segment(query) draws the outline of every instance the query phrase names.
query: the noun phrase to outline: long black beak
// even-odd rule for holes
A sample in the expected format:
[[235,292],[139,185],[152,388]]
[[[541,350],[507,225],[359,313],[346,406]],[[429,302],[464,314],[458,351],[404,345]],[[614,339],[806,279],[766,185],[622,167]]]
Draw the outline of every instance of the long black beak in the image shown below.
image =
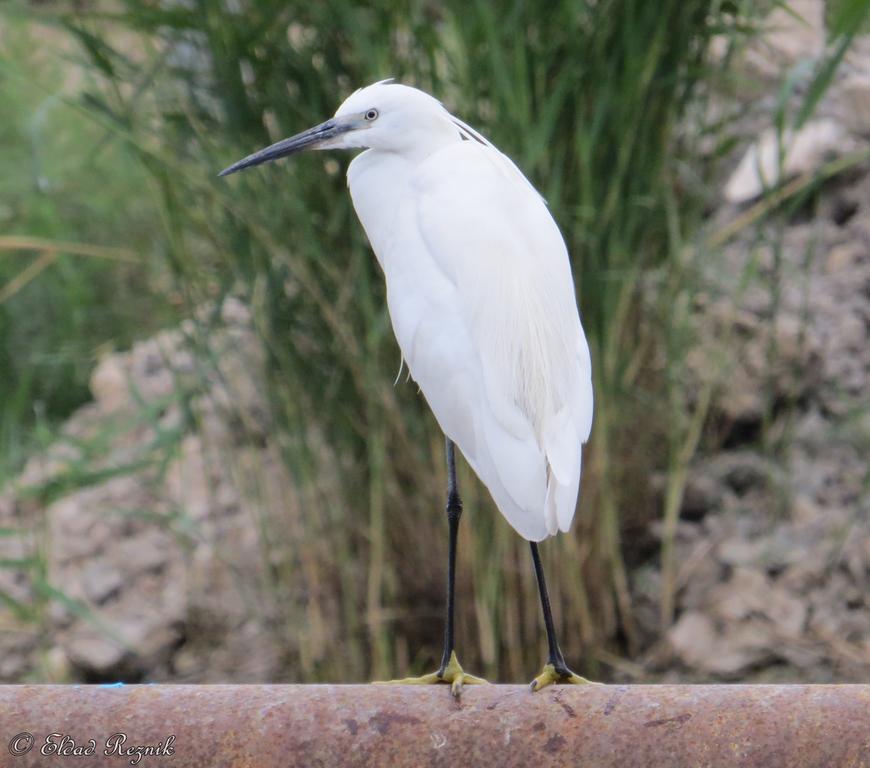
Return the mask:
[[320,144],[345,132],[352,129],[353,125],[347,121],[333,118],[296,135],[278,142],[254,153],[237,162],[220,172],[218,176],[223,177],[242,170],[281,158],[308,149],[316,149]]

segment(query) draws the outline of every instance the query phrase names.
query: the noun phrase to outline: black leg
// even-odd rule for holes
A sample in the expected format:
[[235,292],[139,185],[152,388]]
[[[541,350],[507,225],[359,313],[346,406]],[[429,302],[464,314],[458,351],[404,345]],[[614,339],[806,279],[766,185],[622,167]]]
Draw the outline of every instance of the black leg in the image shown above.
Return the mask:
[[454,443],[446,437],[446,453],[448,473],[448,495],[446,508],[449,531],[448,569],[446,613],[443,655],[438,671],[418,677],[412,677],[391,681],[396,684],[432,684],[449,683],[452,695],[458,699],[465,684],[486,684],[486,680],[467,673],[462,669],[454,650],[454,624],[456,556],[459,521],[462,513],[462,505],[457,487]]
[[562,653],[557,642],[551,607],[537,543],[529,542],[543,611],[548,643],[549,661],[553,666],[557,674],[561,676],[568,676],[572,674],[566,664]]
[[446,507],[449,531],[447,598],[444,649],[438,675],[443,676],[448,665],[454,649],[454,620],[456,553],[459,521],[462,513],[462,503],[459,495],[456,477],[455,454],[454,443],[446,437],[446,453],[448,473],[448,494]]

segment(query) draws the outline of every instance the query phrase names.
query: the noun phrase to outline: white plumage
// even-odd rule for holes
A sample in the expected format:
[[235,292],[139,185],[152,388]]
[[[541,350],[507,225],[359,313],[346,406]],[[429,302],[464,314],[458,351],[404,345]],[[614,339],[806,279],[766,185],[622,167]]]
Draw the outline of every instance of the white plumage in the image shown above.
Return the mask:
[[593,408],[590,357],[577,309],[568,254],[562,237],[543,200],[511,160],[422,91],[384,81],[355,92],[337,111],[335,120],[348,121],[361,115],[366,124],[323,143],[323,148],[367,147],[349,166],[348,182],[354,205],[385,276],[390,317],[402,355],[445,434],[456,443],[511,525],[525,538],[536,542],[570,526],[575,510],[581,471],[581,447],[590,434]]
[[538,547],[535,543],[570,526],[575,510],[581,473],[582,445],[590,435],[593,407],[590,355],[578,314],[568,254],[560,233],[543,200],[513,162],[429,95],[385,80],[353,93],[330,120],[254,153],[220,172],[221,177],[308,149],[365,148],[347,170],[352,201],[385,275],[389,313],[402,356],[447,437],[448,489],[446,508],[449,530],[447,609],[444,650],[438,672],[396,682],[419,683],[449,682],[455,696],[465,683],[485,682],[463,671],[454,649],[454,606],[457,533],[462,507],[456,484],[454,445],[458,445],[508,521],[530,544],[548,637],[549,661],[530,685],[533,691],[555,682],[588,683],[569,669],[558,645]]
[[308,149],[365,148],[349,165],[348,182],[354,206],[385,275],[390,318],[402,355],[445,434],[458,446],[511,525],[525,538],[535,542],[569,528],[575,510],[581,471],[581,447],[590,434],[593,408],[590,356],[577,308],[568,254],[560,233],[543,200],[511,160],[425,92],[385,80],[357,91],[343,103],[331,120],[254,153],[224,170],[222,176]]

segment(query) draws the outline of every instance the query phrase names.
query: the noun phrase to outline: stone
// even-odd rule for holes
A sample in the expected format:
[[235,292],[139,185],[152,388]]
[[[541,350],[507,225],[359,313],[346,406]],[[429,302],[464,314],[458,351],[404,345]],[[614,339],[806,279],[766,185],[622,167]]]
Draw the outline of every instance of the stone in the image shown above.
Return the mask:
[[63,650],[71,665],[82,670],[87,674],[102,677],[110,674],[120,669],[126,656],[126,651],[120,643],[108,637],[103,633],[89,628],[78,635],[65,645]]
[[84,589],[87,597],[96,604],[100,604],[119,593],[123,585],[123,577],[120,571],[104,562],[99,561],[91,563],[85,567],[83,574]]
[[728,581],[717,586],[710,594],[710,606],[712,614],[717,618],[732,623],[742,620],[754,613],[758,613],[764,611],[764,604],[769,591],[769,583],[764,573],[753,569],[745,568],[736,568]]
[[112,560],[122,565],[129,577],[162,568],[170,558],[173,550],[177,545],[166,531],[158,529],[150,529],[117,542],[110,550],[109,555]]
[[687,481],[682,503],[681,517],[691,520],[700,520],[708,513],[721,507],[724,491],[721,484],[713,477],[703,474],[693,474]]
[[105,412],[110,413],[116,412],[129,405],[130,401],[130,384],[129,375],[124,366],[123,358],[118,355],[109,355],[102,359],[92,373],[89,384],[90,390],[95,400]]
[[798,638],[802,637],[808,614],[808,608],[802,600],[783,588],[775,587],[767,592],[766,599],[763,609],[765,615],[770,619],[779,635],[784,636]]
[[50,683],[68,683],[72,674],[72,668],[68,657],[63,649],[58,646],[54,646],[45,653],[43,665],[45,670],[45,682]]
[[778,81],[785,71],[792,68],[800,61],[819,58],[825,51],[825,2],[821,0],[789,0],[787,9],[777,4],[761,23],[761,33],[748,48],[743,57],[744,63],[750,74],[768,81]]
[[678,620],[670,629],[667,636],[670,645],[673,651],[682,662],[691,667],[705,668],[716,643],[716,631],[712,620],[706,615],[697,611],[689,611],[682,614]]
[[719,558],[722,562],[732,566],[744,566],[756,564],[761,560],[764,545],[763,541],[748,539],[739,535],[730,538],[720,544],[717,553]]
[[842,110],[842,114],[848,128],[852,131],[859,134],[870,134],[870,62],[865,62],[865,69],[848,76],[839,86],[843,100],[847,106]]
[[677,622],[668,632],[668,641],[672,651],[682,663],[691,668],[724,677],[732,677],[769,656],[772,643],[771,629],[763,622],[755,620],[741,624],[733,631],[723,634],[709,617],[699,612],[688,612],[683,614]]
[[[774,187],[781,182],[798,175],[816,170],[829,158],[840,155],[850,150],[853,144],[848,138],[845,130],[840,124],[829,119],[818,119],[807,123],[797,132],[786,131],[781,140],[773,128],[763,131],[758,141],[749,147],[724,187],[724,197],[727,202],[735,205],[745,203],[761,195],[766,188]],[[782,151],[784,158],[780,169],[780,155]]]

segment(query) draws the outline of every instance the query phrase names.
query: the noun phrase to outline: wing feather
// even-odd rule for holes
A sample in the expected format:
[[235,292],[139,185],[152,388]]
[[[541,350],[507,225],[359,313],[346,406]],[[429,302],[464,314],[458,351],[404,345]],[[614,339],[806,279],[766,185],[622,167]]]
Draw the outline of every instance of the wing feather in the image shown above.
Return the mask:
[[418,230],[427,252],[456,291],[454,310],[463,319],[473,354],[465,365],[478,366],[482,390],[475,399],[476,459],[488,487],[495,477],[516,507],[504,515],[528,538],[540,538],[570,526],[578,493],[582,443],[588,436],[592,410],[590,370],[587,347],[578,316],[568,258],[562,237],[542,199],[511,164],[511,175],[493,160],[494,147],[466,141],[441,151],[418,169],[412,179]]

